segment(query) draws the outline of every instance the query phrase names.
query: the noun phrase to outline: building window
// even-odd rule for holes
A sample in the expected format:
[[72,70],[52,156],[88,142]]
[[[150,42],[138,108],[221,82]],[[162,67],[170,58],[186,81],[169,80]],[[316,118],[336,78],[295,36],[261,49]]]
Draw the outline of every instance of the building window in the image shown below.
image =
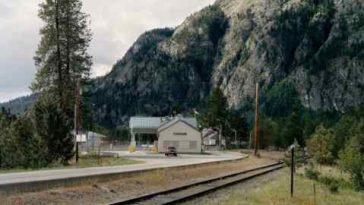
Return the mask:
[[186,136],[188,134],[184,132],[175,132],[172,134],[177,135]]
[[190,144],[189,147],[191,149],[197,149],[197,141],[190,141],[189,144]]

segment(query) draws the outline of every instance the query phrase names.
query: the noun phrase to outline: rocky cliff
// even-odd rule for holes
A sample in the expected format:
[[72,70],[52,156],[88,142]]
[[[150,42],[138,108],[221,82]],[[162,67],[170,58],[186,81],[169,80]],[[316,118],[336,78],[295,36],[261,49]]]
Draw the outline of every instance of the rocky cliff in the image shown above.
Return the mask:
[[218,0],[214,5],[206,8],[190,16],[180,25],[174,29],[158,29],[147,32],[138,39],[123,58],[117,62],[110,74],[95,80],[93,91],[93,101],[97,108],[98,121],[108,125],[117,125],[126,120],[128,116],[136,114],[161,115],[169,113],[172,109],[189,110],[201,104],[209,93],[211,88],[217,86],[221,88],[226,96],[231,107],[237,110],[254,96],[254,88],[256,81],[261,85],[263,94],[268,92],[273,86],[283,82],[289,82],[295,87],[300,101],[305,107],[315,109],[344,111],[348,108],[364,102],[364,2],[360,0],[321,1],[317,0]]

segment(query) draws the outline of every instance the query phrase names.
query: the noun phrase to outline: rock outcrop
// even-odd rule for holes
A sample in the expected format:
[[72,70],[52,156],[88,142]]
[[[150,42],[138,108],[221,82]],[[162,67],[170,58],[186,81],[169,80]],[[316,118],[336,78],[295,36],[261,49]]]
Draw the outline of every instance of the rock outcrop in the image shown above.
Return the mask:
[[254,97],[254,87],[256,82],[260,83],[264,92],[268,92],[271,87],[280,82],[291,82],[298,92],[300,101],[305,107],[313,109],[345,111],[347,108],[364,103],[364,2],[359,0],[324,1],[310,0],[267,0],[263,1],[247,0],[219,0],[214,4],[190,16],[179,26],[174,29],[159,29],[147,32],[140,37],[121,60],[115,65],[111,73],[95,80],[93,100],[96,105],[100,123],[117,125],[125,121],[128,116],[136,114],[161,115],[169,113],[172,109],[189,110],[201,104],[209,93],[212,87],[219,86],[226,96],[231,107],[238,110],[249,98]]

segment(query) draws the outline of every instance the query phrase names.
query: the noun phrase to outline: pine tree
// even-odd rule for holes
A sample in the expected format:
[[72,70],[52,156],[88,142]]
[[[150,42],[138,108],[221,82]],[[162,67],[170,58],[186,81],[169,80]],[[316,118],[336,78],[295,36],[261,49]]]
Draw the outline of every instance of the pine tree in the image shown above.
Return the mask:
[[48,162],[59,161],[65,163],[73,156],[73,138],[71,134],[74,111],[76,85],[79,80],[86,81],[89,77],[90,69],[92,62],[91,56],[87,52],[91,38],[91,33],[88,27],[88,16],[81,11],[83,3],[79,0],[45,0],[40,4],[39,17],[44,21],[45,25],[40,31],[42,38],[35,56],[35,63],[38,69],[35,79],[31,87],[34,92],[40,93],[40,95],[34,109],[36,129],[37,134],[42,140],[46,144],[49,157]]
[[69,131],[70,125],[65,114],[57,104],[53,104],[45,100],[41,100],[36,103],[34,107],[35,127],[36,133],[41,137],[47,156],[45,160],[47,163],[60,162],[66,165],[73,156],[73,148],[74,144],[73,140],[74,138]]
[[236,133],[237,140],[240,144],[243,141],[247,141],[249,140],[248,133],[248,126],[245,117],[238,113],[231,113],[229,117],[229,130],[227,130],[230,137],[230,142],[235,141],[235,135]]
[[207,125],[211,127],[214,127],[225,126],[229,114],[227,100],[220,88],[215,88],[212,93],[208,100],[208,104],[206,116]]
[[79,0],[45,0],[40,6],[39,17],[45,22],[45,26],[40,31],[42,38],[35,56],[35,62],[38,69],[35,80],[32,85],[33,92],[40,92],[44,95],[51,95],[49,97],[55,100],[69,117],[72,117],[73,112],[74,96],[76,85],[78,79],[86,79],[89,77],[90,69],[92,63],[91,56],[87,53],[87,49],[91,40],[91,33],[88,27],[88,16],[81,11],[83,3]]

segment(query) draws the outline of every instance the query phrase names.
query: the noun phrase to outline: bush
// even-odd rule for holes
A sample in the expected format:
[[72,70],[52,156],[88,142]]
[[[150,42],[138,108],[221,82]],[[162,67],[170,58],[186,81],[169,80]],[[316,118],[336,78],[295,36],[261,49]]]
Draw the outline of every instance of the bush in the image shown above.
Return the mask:
[[337,193],[339,189],[340,183],[340,181],[332,177],[323,176],[325,177],[319,177],[319,182],[320,182],[328,187],[331,193]]
[[363,177],[364,169],[364,135],[356,135],[347,143],[345,147],[339,154],[339,164],[341,168],[349,173],[350,173],[352,181],[356,190],[360,190],[364,189],[364,181]]
[[331,129],[327,129],[323,126],[321,125],[316,128],[315,132],[308,141],[307,143],[310,155],[312,155],[316,162],[320,164],[331,164],[335,161],[331,152],[332,142],[334,140],[334,136],[332,131]]
[[329,189],[331,193],[337,193],[339,188],[338,184],[334,183],[332,183],[329,185]]
[[320,173],[316,170],[311,167],[307,168],[305,168],[305,172],[304,175],[308,178],[312,180],[318,180]]

